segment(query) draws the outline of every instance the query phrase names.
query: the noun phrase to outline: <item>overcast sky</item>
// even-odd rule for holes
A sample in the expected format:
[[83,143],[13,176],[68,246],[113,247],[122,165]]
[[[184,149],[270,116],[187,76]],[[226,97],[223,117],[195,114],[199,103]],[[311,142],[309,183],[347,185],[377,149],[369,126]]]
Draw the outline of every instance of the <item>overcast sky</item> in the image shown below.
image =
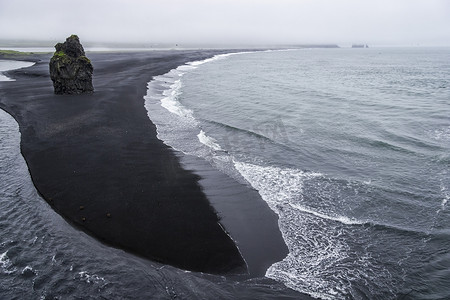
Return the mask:
[[450,46],[450,0],[88,0],[0,0],[0,39],[63,40],[72,33],[78,34],[81,41],[102,42],[186,43],[283,44],[313,43],[334,43],[338,44],[367,43],[371,45],[397,45]]

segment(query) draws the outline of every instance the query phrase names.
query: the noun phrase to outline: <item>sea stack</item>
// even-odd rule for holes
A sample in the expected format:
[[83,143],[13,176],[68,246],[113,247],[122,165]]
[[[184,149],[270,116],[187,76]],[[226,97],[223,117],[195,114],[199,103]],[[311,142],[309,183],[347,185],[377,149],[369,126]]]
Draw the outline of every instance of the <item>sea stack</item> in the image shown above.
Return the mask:
[[63,43],[57,43],[55,46],[56,51],[51,59],[49,64],[50,70],[50,75],[53,82],[54,90],[54,94],[75,94],[92,93],[94,90],[92,82],[93,67],[89,59],[85,55],[85,53],[77,35],[72,35]]

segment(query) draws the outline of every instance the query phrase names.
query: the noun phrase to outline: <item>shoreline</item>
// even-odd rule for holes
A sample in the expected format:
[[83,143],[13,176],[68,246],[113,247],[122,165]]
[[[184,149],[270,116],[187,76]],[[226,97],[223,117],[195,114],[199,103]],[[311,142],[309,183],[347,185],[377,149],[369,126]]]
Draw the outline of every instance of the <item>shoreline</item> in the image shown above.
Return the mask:
[[[13,116],[19,124],[22,135],[21,147],[35,185],[40,193],[53,208],[72,223],[111,245],[126,249],[144,257],[192,270],[213,273],[245,273],[239,251],[226,233],[230,232],[232,239],[243,229],[229,229],[233,223],[233,214],[237,212],[242,219],[246,214],[242,211],[237,211],[239,204],[227,208],[226,200],[213,190],[208,190],[208,184],[198,184],[206,179],[181,165],[196,159],[183,157],[156,138],[156,127],[146,115],[143,97],[146,92],[146,85],[153,76],[160,75],[187,62],[207,58],[227,51],[157,51],[148,53],[90,53],[94,66],[94,85],[96,92],[91,95],[63,96],[53,95],[53,89],[48,74],[48,60],[51,55],[42,55],[39,62],[31,68],[7,72],[20,79],[7,86],[3,83],[0,95],[0,106]],[[262,276],[262,269],[283,258],[279,253],[288,253],[278,229],[279,239],[271,243],[277,246],[270,258],[251,259],[254,250],[245,250],[243,254],[251,260],[250,276]],[[262,216],[270,216],[269,207],[250,228],[256,229],[263,221]],[[251,242],[243,240],[252,232],[240,235],[238,243],[248,248]],[[200,166],[206,174],[221,173],[210,166]],[[167,252],[167,248],[172,249],[167,257],[153,254]],[[201,164],[197,161],[188,165],[190,170]],[[220,215],[225,232],[219,223],[215,211]],[[147,158],[149,154],[157,156],[158,161]],[[148,160],[146,167],[138,166]],[[258,197],[250,196],[256,204]],[[139,122],[133,121],[139,113]],[[190,255],[186,259],[186,246]],[[195,212],[188,209],[195,205]],[[252,223],[241,221],[240,225]],[[150,171],[163,170],[154,174]],[[161,242],[155,246],[155,239]]]

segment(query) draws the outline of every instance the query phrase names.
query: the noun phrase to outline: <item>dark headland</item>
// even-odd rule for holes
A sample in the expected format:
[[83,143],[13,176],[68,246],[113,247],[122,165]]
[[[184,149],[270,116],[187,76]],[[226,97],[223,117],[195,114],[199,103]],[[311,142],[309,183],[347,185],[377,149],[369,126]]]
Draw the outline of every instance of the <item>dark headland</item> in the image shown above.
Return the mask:
[[94,67],[94,93],[78,95],[54,95],[48,67],[51,54],[29,56],[33,60],[40,60],[33,67],[9,72],[8,76],[15,78],[16,82],[0,83],[0,107],[10,113],[19,123],[21,134],[21,150],[29,168],[34,184],[44,199],[59,213],[73,224],[110,245],[120,247],[147,258],[189,270],[220,274],[245,274],[249,270],[251,276],[261,276],[272,263],[282,260],[287,254],[287,248],[283,241],[277,225],[277,218],[255,191],[241,185],[196,158],[184,157],[157,139],[155,126],[148,117],[144,105],[147,84],[151,79],[189,61],[204,59],[221,51],[191,50],[187,51],[159,51],[115,53],[88,53]]

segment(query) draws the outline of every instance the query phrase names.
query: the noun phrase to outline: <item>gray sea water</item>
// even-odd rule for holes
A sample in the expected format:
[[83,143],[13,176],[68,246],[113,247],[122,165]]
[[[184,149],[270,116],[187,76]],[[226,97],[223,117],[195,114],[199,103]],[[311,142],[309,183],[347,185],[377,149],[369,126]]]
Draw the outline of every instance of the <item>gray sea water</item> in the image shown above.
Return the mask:
[[450,189],[450,48],[372,48],[367,49],[303,49],[299,50],[254,52],[217,56],[212,59],[192,63],[155,78],[149,84],[146,105],[150,118],[157,124],[159,137],[175,149],[204,158],[217,168],[259,192],[261,196],[279,216],[279,226],[290,253],[284,260],[271,265],[265,276],[274,279],[293,289],[324,299],[450,299],[450,212],[448,206]]
[[367,49],[319,49],[255,52],[221,56],[183,66],[150,81],[145,102],[150,117],[157,125],[159,137],[174,148],[202,158],[248,187],[256,189],[279,217],[279,225],[290,254],[269,268],[265,278],[237,281],[221,277],[189,272],[151,262],[105,245],[69,225],[47,205],[34,188],[25,162],[20,153],[20,135],[17,123],[0,109],[0,299],[143,299],[259,299],[296,298],[284,286],[324,299],[450,299],[450,233],[448,201],[450,197],[450,49],[372,48]]

